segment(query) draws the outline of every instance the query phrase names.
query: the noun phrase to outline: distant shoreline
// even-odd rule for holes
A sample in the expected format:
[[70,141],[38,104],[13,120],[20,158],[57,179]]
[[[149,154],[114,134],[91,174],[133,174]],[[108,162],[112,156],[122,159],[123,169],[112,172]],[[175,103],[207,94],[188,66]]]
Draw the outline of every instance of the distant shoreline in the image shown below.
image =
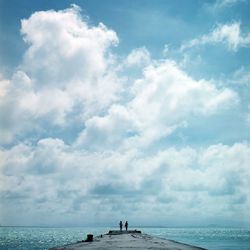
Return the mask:
[[[160,228],[165,229],[163,228],[170,229],[191,228],[224,228],[231,229],[229,228],[240,229],[250,229],[250,226],[222,226],[218,225],[200,226],[135,226],[131,225],[132,228]],[[0,225],[0,227],[11,227],[36,228],[112,228],[114,229],[118,227],[116,226],[76,226],[38,226],[20,225]]]

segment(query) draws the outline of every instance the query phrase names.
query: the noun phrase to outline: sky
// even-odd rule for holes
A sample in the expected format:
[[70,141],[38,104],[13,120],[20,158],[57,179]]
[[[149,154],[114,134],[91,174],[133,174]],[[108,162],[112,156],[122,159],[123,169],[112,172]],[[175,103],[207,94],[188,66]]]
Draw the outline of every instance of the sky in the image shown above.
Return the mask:
[[250,227],[250,14],[250,1],[245,0],[183,1],[157,0],[153,1],[145,0],[124,1],[118,0],[33,1],[25,0],[0,0],[0,204],[0,224],[8,226],[116,226],[120,220],[128,220],[130,225],[147,226],[206,226],[210,225]]

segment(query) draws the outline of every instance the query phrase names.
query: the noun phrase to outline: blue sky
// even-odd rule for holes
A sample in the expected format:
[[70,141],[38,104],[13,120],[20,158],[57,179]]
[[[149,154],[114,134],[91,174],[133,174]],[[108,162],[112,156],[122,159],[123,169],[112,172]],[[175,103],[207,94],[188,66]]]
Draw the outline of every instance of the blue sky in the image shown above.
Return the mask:
[[250,34],[249,1],[239,0],[193,1],[142,0],[132,1],[32,1],[8,1],[0,0],[0,153],[1,205],[0,224],[7,225],[78,226],[83,225],[116,225],[119,220],[128,220],[135,225],[186,226],[205,226],[211,224],[227,226],[249,226],[250,156],[250,91]]

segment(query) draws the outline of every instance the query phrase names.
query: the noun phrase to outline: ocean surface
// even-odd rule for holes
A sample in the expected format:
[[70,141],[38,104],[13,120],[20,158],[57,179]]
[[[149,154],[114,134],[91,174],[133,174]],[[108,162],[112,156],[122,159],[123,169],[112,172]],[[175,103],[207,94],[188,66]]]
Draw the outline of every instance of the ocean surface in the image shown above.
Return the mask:
[[[53,247],[76,242],[76,241],[85,239],[87,234],[91,232],[94,236],[106,233],[109,230],[114,228],[95,227],[87,228],[86,227],[80,228],[50,228],[28,227],[0,227],[0,249],[9,250],[44,250]],[[221,249],[231,250],[236,249],[245,250],[250,249],[250,229],[232,228],[135,228],[149,234],[181,242],[206,248],[206,249],[217,250]]]

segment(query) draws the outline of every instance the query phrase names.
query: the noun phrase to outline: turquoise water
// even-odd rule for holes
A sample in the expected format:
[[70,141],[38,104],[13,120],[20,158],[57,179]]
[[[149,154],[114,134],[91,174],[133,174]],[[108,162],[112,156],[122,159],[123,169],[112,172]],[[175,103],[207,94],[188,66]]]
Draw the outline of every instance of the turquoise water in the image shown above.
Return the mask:
[[237,249],[244,250],[250,250],[250,229],[230,228],[151,228],[149,229],[144,229],[144,232],[164,238],[170,239],[185,243],[202,247],[213,250],[221,249],[224,250],[233,250]]
[[[91,233],[95,235],[106,233],[110,228],[103,228],[105,227],[97,228],[49,228],[27,227],[0,227],[0,249],[9,250],[18,250],[16,249],[25,250],[27,249],[32,250],[44,250],[56,246],[75,242],[86,238],[86,234]],[[218,249],[229,250],[238,249],[245,250],[250,249],[250,229],[230,228],[135,228],[141,230],[146,233],[168,239],[176,240],[181,242],[198,246],[213,250]]]

